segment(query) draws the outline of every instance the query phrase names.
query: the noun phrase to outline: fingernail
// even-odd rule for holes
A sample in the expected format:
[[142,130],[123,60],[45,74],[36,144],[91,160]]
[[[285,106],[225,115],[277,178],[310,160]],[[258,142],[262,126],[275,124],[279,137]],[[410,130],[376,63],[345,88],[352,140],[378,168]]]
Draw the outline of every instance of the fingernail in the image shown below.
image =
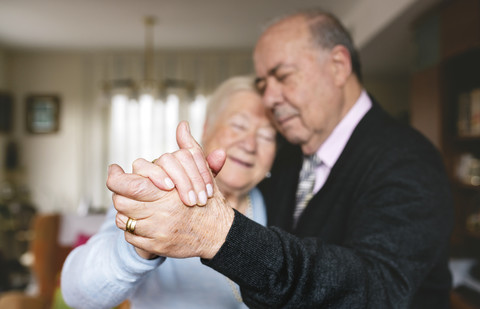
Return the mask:
[[199,194],[199,199],[200,205],[205,205],[207,202],[207,197],[205,191],[201,191]]
[[208,197],[212,197],[213,195],[213,188],[211,184],[207,184],[206,186]]
[[190,201],[191,205],[195,205],[197,203],[196,200],[196,196],[193,190],[191,190],[191,192],[190,190],[188,194]]
[[170,189],[174,188],[174,185],[171,179],[167,177],[167,178],[164,179],[164,181],[168,189]]
[[186,122],[186,127],[189,133],[190,133],[190,127],[188,122]]

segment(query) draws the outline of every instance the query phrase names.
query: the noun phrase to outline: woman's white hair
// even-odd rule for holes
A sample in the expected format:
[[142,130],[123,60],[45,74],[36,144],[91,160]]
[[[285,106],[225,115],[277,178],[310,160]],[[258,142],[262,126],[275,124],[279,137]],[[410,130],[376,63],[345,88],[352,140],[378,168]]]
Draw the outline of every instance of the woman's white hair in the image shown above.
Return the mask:
[[255,87],[254,82],[254,77],[250,75],[243,76],[238,76],[232,77],[220,84],[212,95],[208,102],[206,111],[205,130],[205,134],[209,135],[214,127],[214,125],[218,119],[218,116],[222,114],[223,110],[225,109],[228,104],[230,97],[234,94],[241,91],[250,91],[256,93],[258,93]]

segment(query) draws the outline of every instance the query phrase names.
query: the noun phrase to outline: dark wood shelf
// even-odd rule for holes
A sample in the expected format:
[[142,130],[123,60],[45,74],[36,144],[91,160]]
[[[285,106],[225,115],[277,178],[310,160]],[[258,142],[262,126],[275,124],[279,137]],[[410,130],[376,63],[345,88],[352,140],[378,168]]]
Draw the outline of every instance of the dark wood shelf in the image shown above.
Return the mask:
[[469,237],[477,240],[480,241],[480,231],[478,232],[474,232],[467,229],[466,230],[466,235],[469,236]]
[[[465,183],[456,177],[462,155],[469,154],[476,158],[480,158],[480,134],[460,136],[458,127],[459,109],[459,96],[464,93],[480,87],[480,0],[457,0],[455,1],[446,1],[441,5],[424,17],[425,25],[432,26],[431,36],[438,35],[438,45],[432,46],[422,45],[423,41],[417,42],[418,48],[425,47],[422,56],[430,55],[432,60],[428,66],[419,66],[419,70],[412,75],[411,102],[411,124],[431,140],[438,147],[442,154],[447,172],[450,177],[454,196],[455,218],[455,225],[452,237],[452,255],[466,256],[480,259],[480,233],[472,232],[467,229],[467,221],[469,216],[480,211],[480,186]],[[423,30],[427,29],[420,22],[417,27]],[[430,19],[433,14],[437,19]],[[453,308],[463,308],[458,305]]]
[[452,183],[458,188],[466,190],[475,190],[480,192],[480,185],[474,185],[462,182],[463,181],[456,180]]
[[459,142],[468,142],[466,143],[475,142],[480,142],[480,135],[471,135],[467,136],[458,136],[454,137],[454,141]]
[[442,63],[447,63],[451,61],[455,61],[458,58],[462,58],[467,53],[472,53],[480,51],[480,42],[473,42],[469,45],[464,46],[460,49],[458,49],[450,54],[445,56],[442,60]]
[[452,291],[450,297],[452,308],[465,309],[480,309],[479,304],[475,304],[470,300],[466,299],[466,297],[460,292],[456,291]]

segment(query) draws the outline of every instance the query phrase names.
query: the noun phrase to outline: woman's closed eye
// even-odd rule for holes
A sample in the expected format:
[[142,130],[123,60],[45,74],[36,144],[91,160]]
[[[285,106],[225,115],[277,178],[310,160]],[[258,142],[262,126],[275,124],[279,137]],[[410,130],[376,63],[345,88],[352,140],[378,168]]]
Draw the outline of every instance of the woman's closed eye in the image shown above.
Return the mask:
[[275,131],[272,129],[259,129],[257,132],[257,137],[262,140],[269,142],[275,142]]
[[235,119],[230,123],[230,124],[233,129],[237,131],[246,131],[248,128],[248,124],[243,121]]

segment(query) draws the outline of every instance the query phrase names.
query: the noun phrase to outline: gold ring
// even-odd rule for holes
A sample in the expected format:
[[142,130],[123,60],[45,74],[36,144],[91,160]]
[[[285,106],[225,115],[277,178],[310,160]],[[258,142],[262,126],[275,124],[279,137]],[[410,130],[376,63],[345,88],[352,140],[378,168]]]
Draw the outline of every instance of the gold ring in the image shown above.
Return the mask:
[[126,231],[132,234],[135,234],[135,229],[137,221],[136,220],[132,218],[128,218],[127,222],[126,223]]

